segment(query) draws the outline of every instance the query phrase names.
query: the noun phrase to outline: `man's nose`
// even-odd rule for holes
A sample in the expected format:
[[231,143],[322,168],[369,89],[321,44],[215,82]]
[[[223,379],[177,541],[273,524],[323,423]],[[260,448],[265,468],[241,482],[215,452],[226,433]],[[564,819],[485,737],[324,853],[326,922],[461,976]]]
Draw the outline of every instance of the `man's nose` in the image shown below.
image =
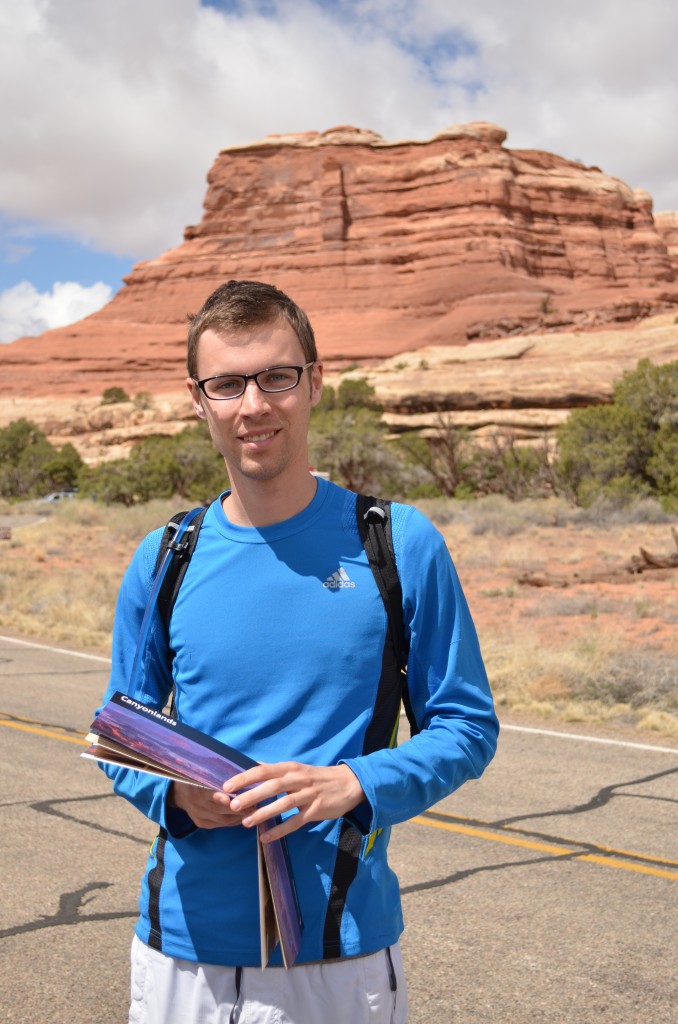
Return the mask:
[[255,411],[268,403],[268,397],[266,393],[260,389],[254,379],[248,379],[245,384],[245,389],[241,397],[241,408],[247,410]]

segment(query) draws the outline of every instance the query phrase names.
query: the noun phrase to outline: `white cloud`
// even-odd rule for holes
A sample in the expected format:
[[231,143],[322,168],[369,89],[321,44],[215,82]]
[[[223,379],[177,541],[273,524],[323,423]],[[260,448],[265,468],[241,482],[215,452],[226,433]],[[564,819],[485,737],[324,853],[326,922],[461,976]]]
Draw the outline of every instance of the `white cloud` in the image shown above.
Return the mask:
[[201,6],[198,0],[119,0],[109,5],[84,0],[0,0],[0,89],[4,156],[0,170],[0,208],[10,219],[28,219],[110,251],[139,258],[153,256],[180,242],[183,226],[200,220],[206,173],[221,147],[255,140],[268,133],[325,129],[343,122],[375,130],[388,138],[427,138],[449,124],[478,119],[496,121],[509,131],[508,146],[545,149],[592,164],[654,195],[656,209],[678,208],[678,77],[675,72],[678,7],[673,0],[599,1],[479,0],[467,5],[447,0],[281,0],[228,4],[229,12]]
[[24,336],[34,336],[53,328],[67,326],[95,312],[108,302],[112,296],[111,288],[100,281],[87,288],[76,282],[56,282],[50,292],[39,293],[29,282],[22,282],[0,293],[0,343],[7,343]]

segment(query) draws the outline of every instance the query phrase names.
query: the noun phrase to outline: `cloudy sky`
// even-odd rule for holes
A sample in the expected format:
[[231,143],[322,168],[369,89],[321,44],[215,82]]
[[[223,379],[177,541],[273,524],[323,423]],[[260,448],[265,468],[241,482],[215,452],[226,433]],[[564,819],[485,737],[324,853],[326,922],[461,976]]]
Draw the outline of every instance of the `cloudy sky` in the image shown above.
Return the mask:
[[200,221],[207,172],[220,148],[256,140],[267,134],[326,129],[342,123],[372,129],[389,139],[427,139],[448,125],[473,120],[495,121],[509,132],[508,147],[545,149],[595,166],[654,196],[655,210],[678,209],[678,75],[676,71],[678,4],[673,0],[451,0],[112,0],[0,0],[0,342],[77,320],[107,302],[133,264],[180,243],[184,226]]

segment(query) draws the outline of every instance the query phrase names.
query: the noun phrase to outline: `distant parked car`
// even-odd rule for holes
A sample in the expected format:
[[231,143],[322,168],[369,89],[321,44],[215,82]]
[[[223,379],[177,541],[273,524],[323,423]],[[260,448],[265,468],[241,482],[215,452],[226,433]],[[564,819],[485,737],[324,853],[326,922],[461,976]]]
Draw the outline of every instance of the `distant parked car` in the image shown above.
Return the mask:
[[43,498],[42,501],[52,503],[61,501],[61,500],[74,498],[77,492],[77,489],[70,489],[51,493]]

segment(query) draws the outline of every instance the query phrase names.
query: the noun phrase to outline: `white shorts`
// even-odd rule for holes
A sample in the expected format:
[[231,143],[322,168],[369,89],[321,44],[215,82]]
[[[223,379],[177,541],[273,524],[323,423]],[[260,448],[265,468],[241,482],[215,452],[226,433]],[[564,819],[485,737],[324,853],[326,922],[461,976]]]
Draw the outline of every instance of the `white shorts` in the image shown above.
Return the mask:
[[150,948],[134,935],[131,956],[131,1000],[129,1024],[404,1024],[408,1012],[406,987],[399,944],[371,955],[326,963],[303,964],[292,968],[233,968],[199,963],[167,956]]

